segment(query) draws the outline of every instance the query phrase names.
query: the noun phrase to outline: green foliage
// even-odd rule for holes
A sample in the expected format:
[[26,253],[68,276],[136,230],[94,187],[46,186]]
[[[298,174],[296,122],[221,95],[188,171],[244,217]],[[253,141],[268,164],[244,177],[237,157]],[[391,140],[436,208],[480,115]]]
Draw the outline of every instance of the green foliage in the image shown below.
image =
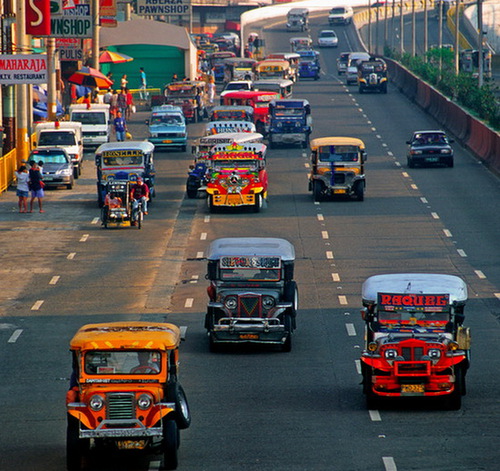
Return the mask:
[[[461,72],[456,76],[455,72],[454,51],[447,48],[434,48],[427,51],[426,59],[406,53],[402,55],[393,50],[387,48],[386,55],[398,61],[422,79],[436,88],[447,97],[456,100],[458,104],[485,121],[496,130],[500,130],[500,107],[495,96],[496,89],[486,81],[480,89],[478,86],[478,79],[469,73]],[[441,71],[439,66],[441,61]]]

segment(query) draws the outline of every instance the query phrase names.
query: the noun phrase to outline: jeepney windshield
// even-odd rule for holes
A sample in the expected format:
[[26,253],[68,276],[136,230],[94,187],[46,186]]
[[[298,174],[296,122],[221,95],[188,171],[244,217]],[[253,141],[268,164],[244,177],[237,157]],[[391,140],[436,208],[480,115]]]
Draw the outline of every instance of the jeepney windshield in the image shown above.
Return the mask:
[[268,108],[269,106],[269,101],[263,101],[257,100],[254,106],[257,108]]
[[325,146],[318,149],[318,157],[321,162],[359,162],[359,149],[357,146],[347,145],[333,145],[331,146]]
[[305,111],[304,108],[275,108],[274,115],[277,117],[300,116],[303,115]]
[[244,111],[238,110],[222,110],[220,111],[218,110],[213,112],[212,119],[214,121],[251,121],[251,117]]
[[110,351],[100,350],[93,350],[85,353],[84,358],[84,370],[86,374],[107,376],[112,375],[144,375],[146,374],[155,375],[161,372],[161,352],[150,350],[114,350]]
[[117,166],[117,167],[122,166],[132,165],[139,166],[143,165],[143,156],[142,152],[125,152],[127,151],[121,152],[117,151],[117,152],[102,153],[103,164],[108,167]]
[[233,269],[220,269],[220,279],[223,281],[280,281],[280,269],[260,269],[238,268]]

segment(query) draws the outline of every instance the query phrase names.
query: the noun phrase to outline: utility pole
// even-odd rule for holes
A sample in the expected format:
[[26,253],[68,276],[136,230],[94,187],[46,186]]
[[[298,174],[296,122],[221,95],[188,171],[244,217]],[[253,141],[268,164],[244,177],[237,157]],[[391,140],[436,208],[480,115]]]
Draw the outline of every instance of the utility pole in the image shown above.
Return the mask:
[[439,57],[439,80],[441,80],[442,74],[442,56],[443,38],[443,34],[442,30],[443,26],[443,11],[444,5],[443,0],[438,0],[439,9],[438,24],[438,35]]
[[428,43],[428,5],[427,0],[424,0],[424,61],[427,61],[427,57]]
[[368,53],[372,54],[371,53],[372,34],[371,21],[371,2],[372,1],[368,0],[368,17],[369,15],[368,22]]
[[415,0],[412,0],[412,44],[411,53],[412,57],[415,57],[416,53],[416,17]]
[[484,36],[483,27],[483,0],[477,0],[477,13],[478,35],[478,87],[482,87],[484,83],[484,68],[483,45],[483,40]]
[[92,0],[91,7],[92,15],[93,19],[92,48],[92,67],[99,71],[99,51],[100,47],[99,34],[100,30],[99,21],[99,7],[100,3],[99,0]]
[[403,55],[404,51],[404,17],[403,12],[404,4],[404,0],[400,0],[400,54]]
[[[17,127],[16,139],[17,159],[19,165],[23,159],[28,159],[30,149],[28,131],[28,109],[32,109],[28,101],[28,84],[18,84],[16,87],[16,105]],[[16,24],[16,36],[17,54],[25,54],[30,46],[26,32],[26,14],[24,1],[17,1]]]
[[459,71],[459,31],[460,9],[460,0],[456,0],[455,23],[455,38],[454,49],[455,55],[454,53],[455,63],[455,75],[457,75],[458,77]]

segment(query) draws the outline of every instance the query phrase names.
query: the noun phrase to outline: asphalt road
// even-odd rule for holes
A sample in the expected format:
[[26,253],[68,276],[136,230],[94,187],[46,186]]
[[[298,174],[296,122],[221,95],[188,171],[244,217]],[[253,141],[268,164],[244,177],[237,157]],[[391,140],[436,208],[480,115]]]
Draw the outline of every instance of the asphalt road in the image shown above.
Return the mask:
[[[69,340],[81,324],[122,319],[168,321],[187,327],[187,338],[181,349],[181,380],[191,404],[193,425],[181,434],[179,470],[352,471],[380,470],[467,471],[498,469],[500,364],[497,352],[500,309],[499,180],[456,144],[454,168],[406,168],[406,141],[414,130],[434,128],[438,125],[391,86],[387,95],[358,94],[356,87],[346,87],[336,73],[335,59],[340,51],[358,48],[351,27],[337,27],[340,48],[322,51],[322,80],[297,83],[293,95],[310,100],[314,121],[314,137],[333,135],[355,136],[364,140],[368,151],[366,201],[329,201],[315,204],[307,191],[308,153],[296,147],[269,151],[270,197],[268,207],[258,214],[235,211],[209,215],[204,199],[184,199],[184,185],[190,154],[160,151],[156,155],[158,194],[141,229],[104,230],[99,226],[95,190],[95,170],[89,153],[82,176],[73,190],[47,191],[45,213],[18,214],[14,191],[0,197],[0,356],[0,470],[63,471],[65,464],[65,393],[70,372]],[[468,377],[468,392],[460,411],[444,411],[432,401],[395,403],[379,411],[366,411],[357,364],[363,342],[363,325],[359,314],[361,284],[369,275],[406,271],[459,274],[470,289],[466,323],[473,332],[472,364]],[[220,236],[285,236],[297,250],[296,277],[300,292],[299,317],[291,354],[262,349],[234,349],[218,354],[210,353],[203,326],[206,292],[204,253],[210,241]],[[97,456],[89,468],[93,471],[138,471],[159,469],[160,457],[129,455]],[[264,30],[268,50],[287,51],[290,32]],[[146,137],[145,113],[137,113],[131,125],[134,138]],[[201,135],[202,123],[188,126],[191,139]],[[313,20],[312,38],[327,21]]]

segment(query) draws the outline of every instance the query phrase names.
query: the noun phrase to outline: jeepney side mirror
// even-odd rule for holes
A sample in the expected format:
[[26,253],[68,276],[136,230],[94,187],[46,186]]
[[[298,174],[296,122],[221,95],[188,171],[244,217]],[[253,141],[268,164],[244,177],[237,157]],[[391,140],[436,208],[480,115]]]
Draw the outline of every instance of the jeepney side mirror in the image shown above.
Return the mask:
[[365,162],[366,162],[368,157],[366,151],[362,151],[362,161]]
[[146,119],[145,122],[146,125],[149,125],[149,119]]

